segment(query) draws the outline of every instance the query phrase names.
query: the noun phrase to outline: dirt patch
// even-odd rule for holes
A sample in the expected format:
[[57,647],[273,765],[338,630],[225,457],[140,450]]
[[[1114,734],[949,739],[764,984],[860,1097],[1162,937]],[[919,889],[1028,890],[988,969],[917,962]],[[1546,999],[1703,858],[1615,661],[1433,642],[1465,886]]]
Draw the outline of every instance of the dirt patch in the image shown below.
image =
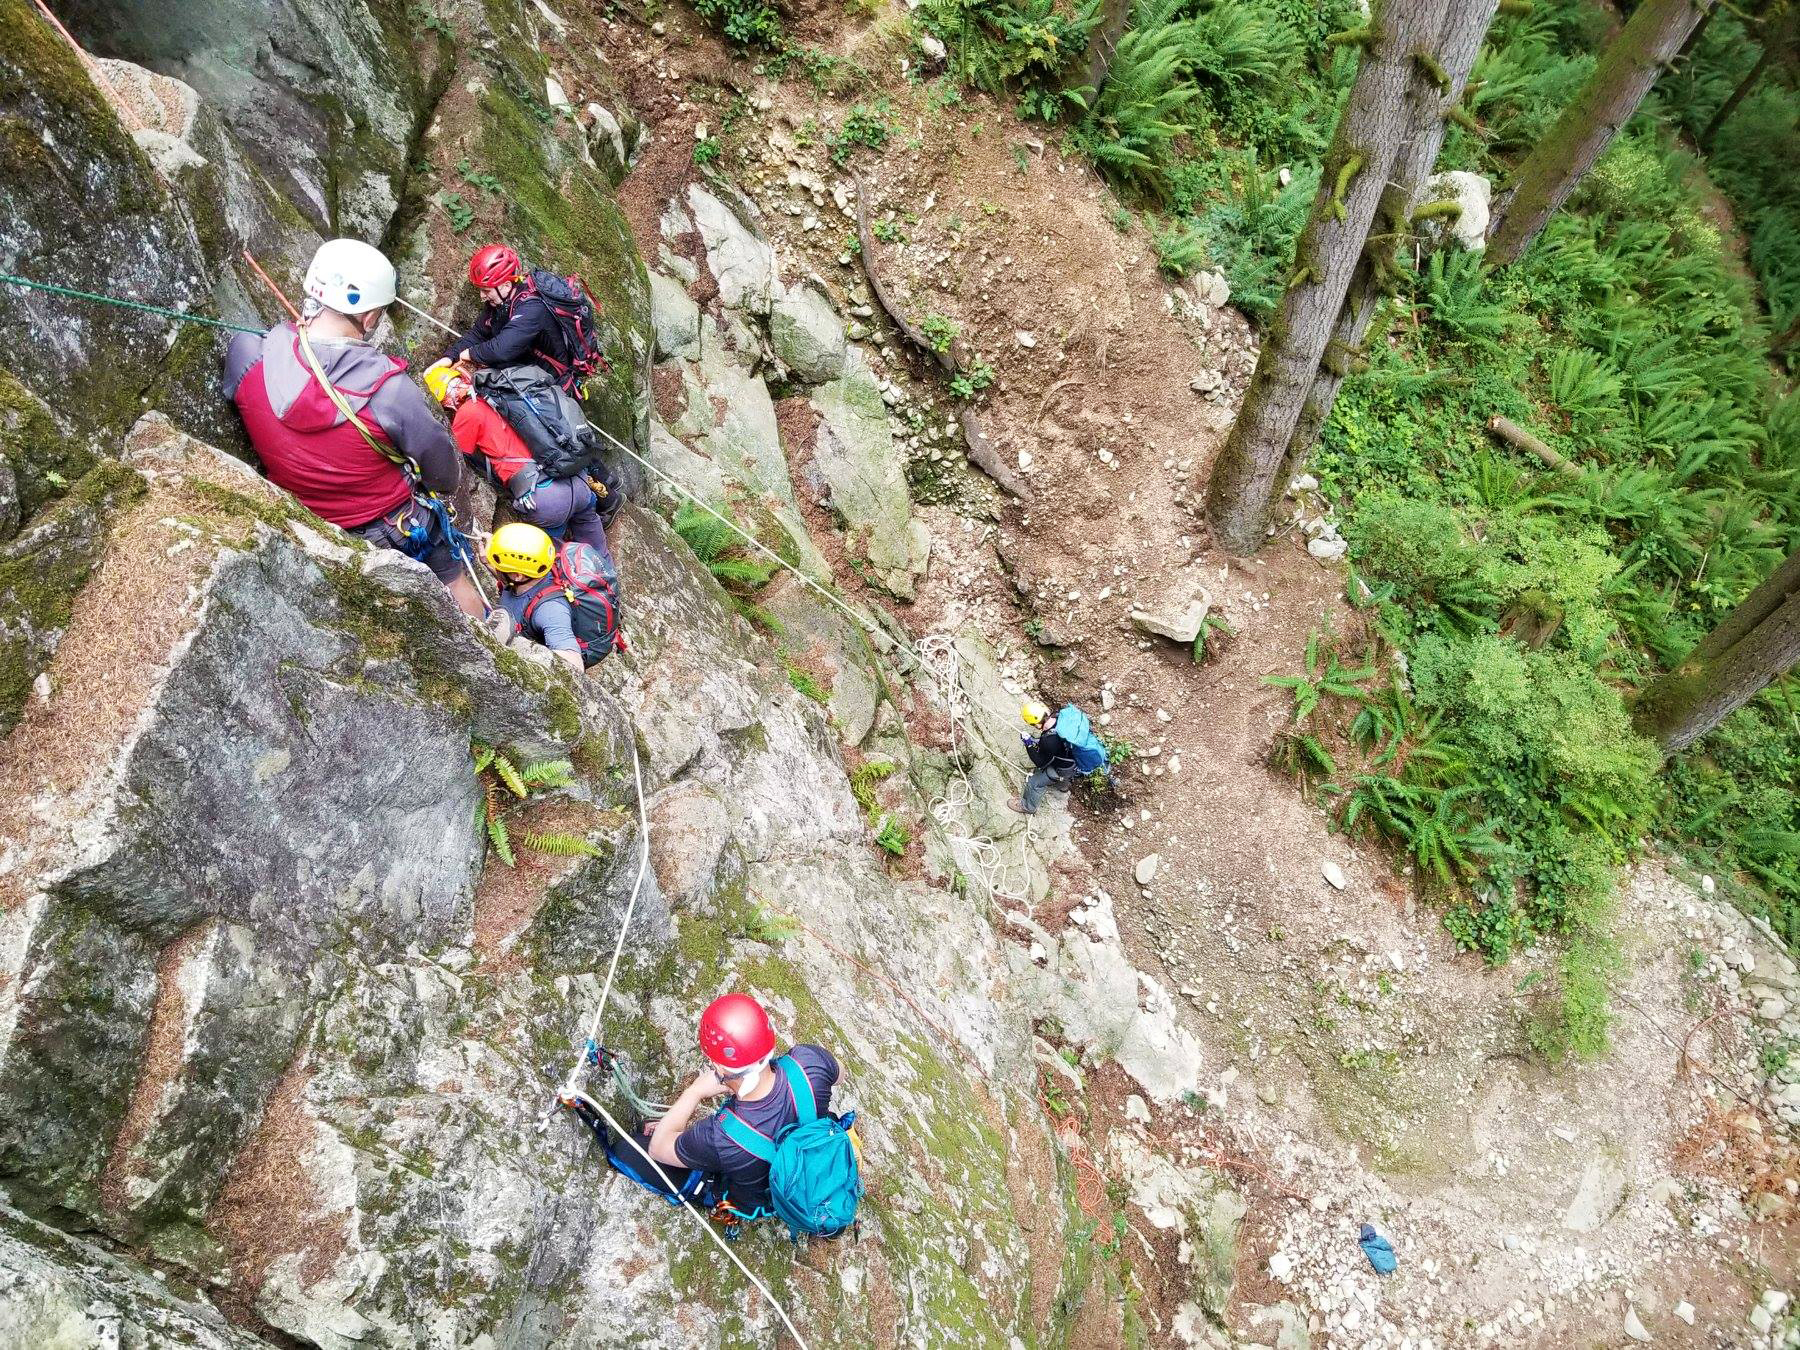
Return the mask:
[[508,867],[491,848],[475,895],[473,918],[473,950],[485,973],[492,973],[499,962],[511,968],[522,963],[509,955],[513,942],[529,927],[543,903],[549,889],[582,865],[584,858],[535,852],[524,841],[531,834],[568,834],[584,838],[598,819],[592,808],[563,798],[529,802],[506,815],[516,865]]
[[302,1049],[278,1079],[266,1103],[261,1121],[236,1159],[224,1187],[207,1216],[207,1228],[225,1247],[230,1264],[229,1287],[252,1307],[277,1260],[294,1253],[302,1257],[298,1275],[301,1286],[309,1286],[326,1276],[345,1250],[349,1212],[319,1214],[317,1193],[307,1170],[308,1156],[315,1144],[319,1126],[303,1102],[310,1075]]
[[672,364],[663,364],[653,368],[651,375],[651,388],[653,404],[657,416],[665,422],[673,422],[679,419],[686,410],[685,386],[679,368]]
[[157,964],[157,990],[144,1045],[143,1059],[127,1110],[105,1164],[100,1183],[101,1202],[108,1212],[117,1216],[129,1206],[128,1183],[135,1173],[132,1155],[156,1121],[166,1093],[182,1069],[185,1035],[191,1013],[179,981],[183,967],[204,941],[216,921],[208,919],[164,947]]

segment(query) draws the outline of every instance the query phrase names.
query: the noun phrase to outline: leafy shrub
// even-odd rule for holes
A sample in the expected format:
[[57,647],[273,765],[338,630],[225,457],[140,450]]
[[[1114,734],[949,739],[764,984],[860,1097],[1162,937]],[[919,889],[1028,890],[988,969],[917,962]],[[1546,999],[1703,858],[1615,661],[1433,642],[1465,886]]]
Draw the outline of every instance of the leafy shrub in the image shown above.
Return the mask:
[[694,0],[696,12],[723,32],[727,38],[742,45],[777,49],[784,45],[785,37],[778,11],[761,0]]
[[1317,166],[1299,168],[1286,188],[1281,187],[1277,174],[1262,167],[1254,150],[1186,161],[1175,170],[1171,182],[1172,203],[1178,214],[1195,218],[1198,234],[1213,262],[1228,279],[1234,305],[1256,322],[1266,322],[1279,304],[1291,265],[1295,241],[1305,222],[1317,184]]

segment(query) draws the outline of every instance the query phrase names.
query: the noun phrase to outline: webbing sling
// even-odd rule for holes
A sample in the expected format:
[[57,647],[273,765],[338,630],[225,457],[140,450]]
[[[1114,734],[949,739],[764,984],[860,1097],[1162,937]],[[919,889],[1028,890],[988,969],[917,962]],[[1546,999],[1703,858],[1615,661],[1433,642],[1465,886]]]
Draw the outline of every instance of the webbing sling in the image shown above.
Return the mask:
[[[776,1151],[774,1140],[742,1119],[729,1105],[720,1114],[721,1129],[733,1142],[765,1163],[773,1163]],[[816,1100],[810,1083],[801,1067],[789,1056],[783,1055],[774,1062],[783,1071],[796,1111],[796,1127],[810,1123],[818,1118]]]

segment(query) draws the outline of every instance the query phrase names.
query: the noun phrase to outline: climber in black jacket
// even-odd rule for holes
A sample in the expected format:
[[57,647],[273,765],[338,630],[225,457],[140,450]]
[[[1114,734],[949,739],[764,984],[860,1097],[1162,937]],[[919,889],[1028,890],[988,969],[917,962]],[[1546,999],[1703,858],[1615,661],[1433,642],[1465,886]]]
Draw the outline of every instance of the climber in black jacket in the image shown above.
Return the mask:
[[463,366],[503,367],[527,363],[541,366],[570,394],[579,398],[584,352],[572,350],[570,335],[546,296],[540,293],[536,278],[550,274],[535,274],[526,269],[517,252],[504,244],[484,246],[472,256],[467,274],[483,300],[483,308],[474,325],[451,345],[445,356]]

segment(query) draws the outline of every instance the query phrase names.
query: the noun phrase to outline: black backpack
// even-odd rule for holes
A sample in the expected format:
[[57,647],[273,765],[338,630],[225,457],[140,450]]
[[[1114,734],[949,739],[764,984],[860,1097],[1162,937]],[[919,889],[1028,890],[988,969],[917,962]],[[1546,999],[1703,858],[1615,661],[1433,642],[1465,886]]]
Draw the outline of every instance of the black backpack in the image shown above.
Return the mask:
[[584,476],[600,498],[600,515],[608,525],[623,503],[624,494],[616,473],[601,455],[602,443],[576,400],[560,388],[553,376],[537,365],[478,369],[474,380],[478,392],[516,432],[545,476],[554,479]]
[[532,270],[522,284],[523,294],[514,301],[513,309],[526,298],[534,296],[543,302],[558,322],[562,359],[538,348],[533,354],[553,369],[560,387],[571,394],[576,393],[583,379],[611,368],[598,346],[595,321],[595,306],[579,276],[563,277],[548,270],[539,268]]

